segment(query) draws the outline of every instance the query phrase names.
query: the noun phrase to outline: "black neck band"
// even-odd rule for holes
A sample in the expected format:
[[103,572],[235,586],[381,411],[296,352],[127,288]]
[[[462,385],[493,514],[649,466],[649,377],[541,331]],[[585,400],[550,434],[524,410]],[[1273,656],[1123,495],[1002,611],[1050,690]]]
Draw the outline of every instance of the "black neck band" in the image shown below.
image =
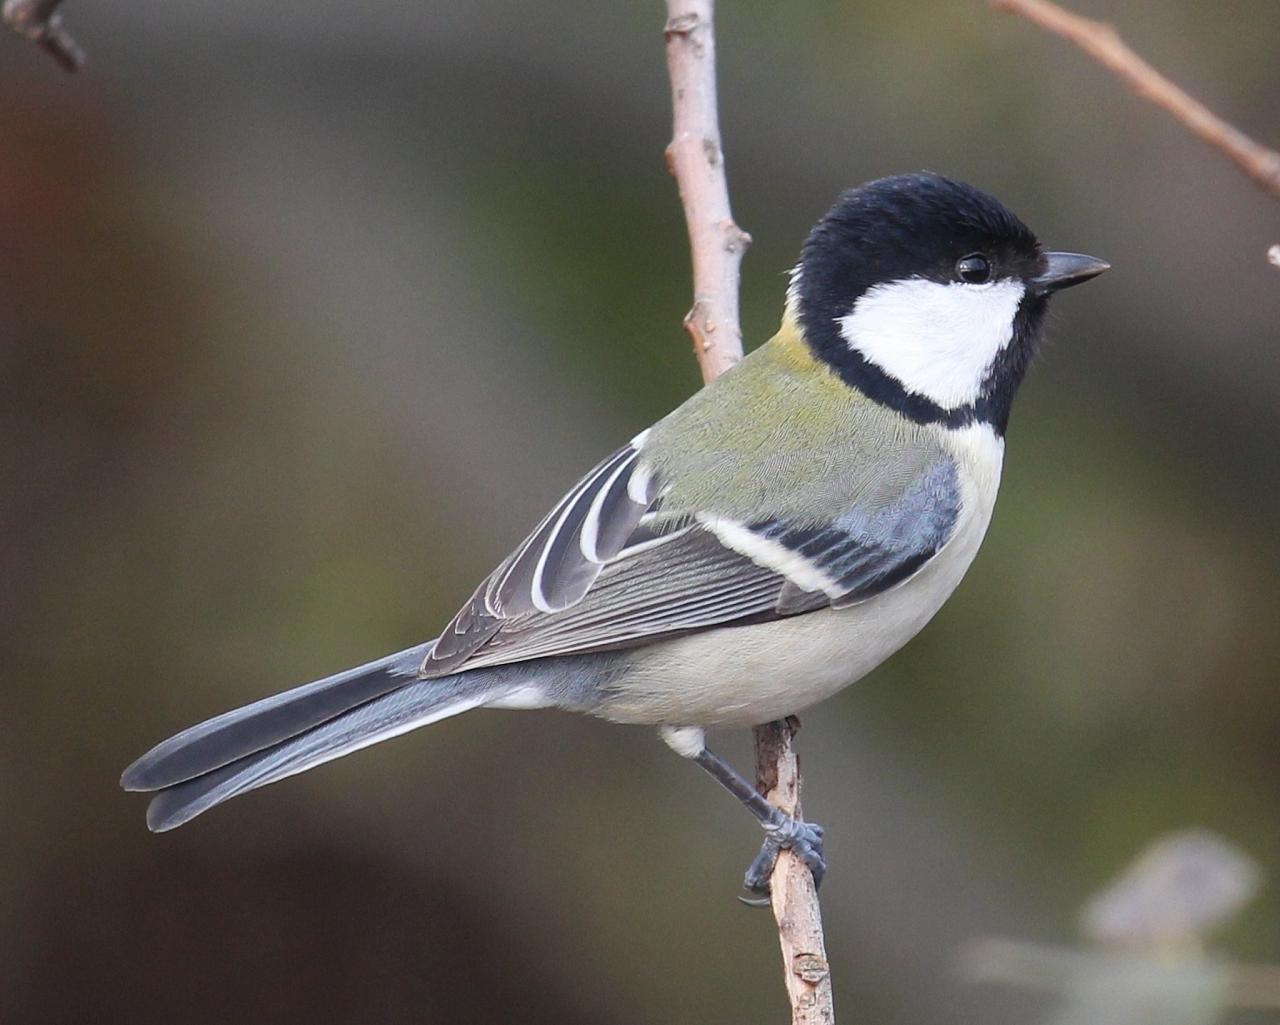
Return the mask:
[[1029,292],[1022,301],[1015,316],[1012,338],[995,359],[975,401],[958,407],[947,408],[924,396],[908,390],[903,382],[867,359],[860,351],[851,348],[839,330],[838,315],[832,311],[823,317],[807,316],[802,300],[800,317],[804,335],[815,355],[834,370],[846,384],[857,389],[878,403],[892,409],[913,422],[957,428],[980,422],[989,424],[1001,438],[1006,434],[1013,399],[1030,363],[1046,307],[1044,297]]

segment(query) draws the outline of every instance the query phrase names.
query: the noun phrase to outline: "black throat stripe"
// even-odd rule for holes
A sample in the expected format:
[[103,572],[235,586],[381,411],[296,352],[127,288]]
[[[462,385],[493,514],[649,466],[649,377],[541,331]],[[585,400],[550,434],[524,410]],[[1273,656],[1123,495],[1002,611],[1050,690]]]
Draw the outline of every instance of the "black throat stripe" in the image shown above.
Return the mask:
[[996,357],[974,402],[949,408],[907,388],[904,383],[869,360],[858,350],[851,348],[839,330],[839,314],[812,317],[801,302],[800,321],[804,338],[817,357],[833,369],[848,386],[856,388],[874,401],[894,410],[913,422],[959,428],[980,422],[989,424],[1001,438],[1006,434],[1013,398],[1030,364],[1046,305],[1044,298],[1029,292],[1023,299],[1015,316],[1012,338]]

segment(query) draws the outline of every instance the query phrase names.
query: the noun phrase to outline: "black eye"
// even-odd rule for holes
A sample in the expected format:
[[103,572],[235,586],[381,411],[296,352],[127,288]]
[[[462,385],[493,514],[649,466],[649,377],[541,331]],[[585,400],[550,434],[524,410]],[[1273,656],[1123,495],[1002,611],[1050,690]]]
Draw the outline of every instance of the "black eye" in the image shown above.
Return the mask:
[[987,282],[991,275],[991,267],[987,258],[979,253],[974,253],[961,258],[956,265],[956,276],[963,282],[973,284],[981,284]]

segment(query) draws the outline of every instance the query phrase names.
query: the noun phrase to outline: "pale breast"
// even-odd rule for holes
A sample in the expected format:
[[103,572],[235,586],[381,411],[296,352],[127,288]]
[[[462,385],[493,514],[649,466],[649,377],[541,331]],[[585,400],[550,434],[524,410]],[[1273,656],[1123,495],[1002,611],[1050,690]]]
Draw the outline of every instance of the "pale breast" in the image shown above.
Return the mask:
[[595,713],[609,720],[632,723],[711,726],[751,725],[780,718],[817,703],[866,675],[918,633],[954,591],[977,553],[990,521],[1000,477],[1003,443],[986,424],[941,433],[960,470],[962,504],[954,535],[944,548],[907,581],[868,600],[840,610],[824,610],[750,626],[721,628],[661,643],[638,651],[634,666],[611,686],[611,695]]

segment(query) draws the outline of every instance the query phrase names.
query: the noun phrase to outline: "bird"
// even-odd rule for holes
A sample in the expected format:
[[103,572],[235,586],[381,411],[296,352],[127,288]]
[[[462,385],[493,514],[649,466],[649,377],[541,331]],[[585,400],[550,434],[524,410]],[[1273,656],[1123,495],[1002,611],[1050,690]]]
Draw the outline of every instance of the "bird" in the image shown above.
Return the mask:
[[168,831],[229,799],[414,729],[476,708],[565,709],[618,723],[655,726],[672,750],[703,768],[743,804],[764,829],[764,840],[743,881],[748,892],[764,895],[779,850],[792,849],[821,883],[825,867],[822,827],[782,812],[705,743],[707,728],[757,726],[801,711],[859,680],[912,639],[947,601],[975,558],[993,516],[1013,399],[1039,344],[1048,303],[1057,291],[1090,280],[1110,267],[1096,256],[1046,250],[1031,230],[994,195],[931,171],[885,177],[845,191],[810,231],[790,276],[780,328],[771,339],[588,471],[481,584],[437,637],[405,650],[219,715],[158,744],[123,772],[122,787],[152,793],[146,820],[151,831]]

